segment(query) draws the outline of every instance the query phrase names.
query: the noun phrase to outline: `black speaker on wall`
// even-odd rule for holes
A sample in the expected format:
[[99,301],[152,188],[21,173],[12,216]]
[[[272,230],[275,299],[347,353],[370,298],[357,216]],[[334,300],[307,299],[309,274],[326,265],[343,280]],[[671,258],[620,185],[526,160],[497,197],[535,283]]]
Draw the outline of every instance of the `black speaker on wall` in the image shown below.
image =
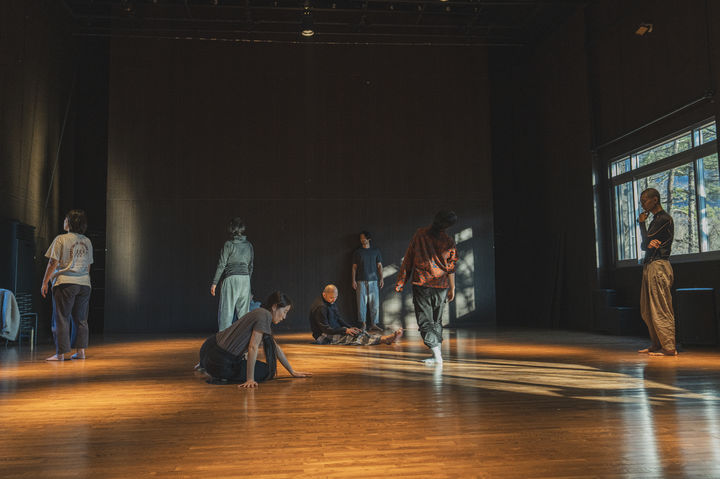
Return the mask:
[[24,293],[31,293],[39,283],[35,278],[34,258],[35,252],[35,227],[13,220],[1,219],[0,224],[0,288],[10,290],[17,296]]

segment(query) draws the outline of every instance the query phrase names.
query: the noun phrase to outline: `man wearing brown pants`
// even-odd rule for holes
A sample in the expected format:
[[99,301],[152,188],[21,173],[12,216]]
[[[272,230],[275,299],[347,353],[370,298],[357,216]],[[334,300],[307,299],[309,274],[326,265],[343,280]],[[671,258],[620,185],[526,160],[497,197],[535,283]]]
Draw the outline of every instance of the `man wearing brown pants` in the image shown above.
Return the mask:
[[[675,335],[675,322],[672,304],[671,289],[674,278],[669,258],[674,237],[674,227],[673,218],[661,208],[659,192],[652,187],[642,192],[640,201],[643,211],[638,218],[642,239],[641,247],[645,252],[640,302],[641,315],[648,328],[651,343],[649,347],[638,351],[655,356],[676,356]],[[649,213],[654,215],[648,229],[645,224]]]

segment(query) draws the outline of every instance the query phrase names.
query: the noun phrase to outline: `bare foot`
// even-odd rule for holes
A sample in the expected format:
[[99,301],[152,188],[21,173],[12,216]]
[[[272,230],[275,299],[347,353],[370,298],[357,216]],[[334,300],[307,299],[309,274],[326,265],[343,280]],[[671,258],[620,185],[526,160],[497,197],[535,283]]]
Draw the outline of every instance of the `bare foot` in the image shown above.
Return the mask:
[[427,365],[441,365],[444,363],[443,362],[442,358],[438,359],[437,360],[435,357],[432,357],[421,360],[421,362]]
[[661,348],[648,347],[637,351],[639,352],[637,353],[646,354],[659,351]]
[[64,361],[64,354],[56,354],[52,356],[47,358],[46,357],[46,361]]
[[661,349],[660,351],[652,352],[649,353],[650,356],[658,357],[667,356],[677,356],[678,354],[676,350],[669,350]]
[[392,344],[397,341],[398,338],[402,336],[403,332],[402,327],[394,332],[390,335],[381,338],[381,341],[386,344]]

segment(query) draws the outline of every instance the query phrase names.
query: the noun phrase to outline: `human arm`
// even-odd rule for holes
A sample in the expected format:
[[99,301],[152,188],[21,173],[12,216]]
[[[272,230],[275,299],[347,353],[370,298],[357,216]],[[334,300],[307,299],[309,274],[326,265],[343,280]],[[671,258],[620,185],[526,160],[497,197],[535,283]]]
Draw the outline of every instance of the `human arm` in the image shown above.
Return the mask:
[[305,377],[309,377],[313,375],[307,372],[303,372],[295,371],[290,364],[287,358],[279,345],[275,341],[276,354],[278,359],[285,369],[294,377],[298,378]]
[[254,370],[258,352],[259,346],[262,340],[263,332],[254,329],[249,344],[247,354],[247,367],[246,382],[239,385],[239,387],[248,388],[253,388],[258,387],[258,383],[254,379]]
[[50,258],[47,265],[45,273],[43,278],[43,282],[41,288],[41,294],[44,299],[47,295],[48,289],[48,284],[52,278],[53,274],[56,269],[58,261],[54,258]]
[[377,262],[377,266],[378,284],[381,289],[384,287],[383,268],[383,266],[381,262]]
[[329,306],[323,305],[317,307],[312,311],[311,316],[312,320],[315,325],[322,333],[327,335],[346,334],[354,334],[348,331],[352,329],[339,317],[337,322],[341,324],[337,327],[331,327],[329,315],[330,315]]
[[455,295],[455,273],[450,273],[449,275],[448,273],[449,284],[449,288],[447,296],[447,301],[451,303],[454,299]]
[[[220,255],[216,269],[216,271],[212,281],[212,285],[215,286],[219,283],[226,266],[230,253],[232,249],[232,243],[228,240],[220,251]],[[213,289],[211,285],[211,294],[213,294]]]
[[398,292],[402,291],[405,283],[414,263],[414,255],[415,257],[414,249],[416,236],[413,237],[404,257],[403,258],[401,266],[398,273],[395,289]]
[[352,272],[351,276],[352,286],[353,290],[357,290],[356,274],[357,272],[357,264],[355,263],[353,263],[352,268]]
[[[668,214],[664,214],[655,217],[647,229],[645,222],[640,222],[641,239],[641,248],[645,251],[652,249],[657,251],[668,247],[673,242],[674,230],[672,219]],[[662,250],[660,253],[663,254]]]

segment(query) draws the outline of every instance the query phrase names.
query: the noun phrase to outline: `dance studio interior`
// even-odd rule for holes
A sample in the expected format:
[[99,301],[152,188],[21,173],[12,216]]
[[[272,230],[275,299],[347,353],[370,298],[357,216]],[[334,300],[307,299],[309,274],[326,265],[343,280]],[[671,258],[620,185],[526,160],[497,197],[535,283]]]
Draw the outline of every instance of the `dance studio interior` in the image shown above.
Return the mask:
[[[720,110],[720,3],[708,0],[3,0],[0,4],[0,428],[0,475],[4,478],[588,478],[720,478],[720,177],[716,120]],[[272,334],[248,323],[242,374],[272,357],[253,338],[271,338],[278,348],[276,375],[254,384],[218,377],[203,361],[201,348],[212,340],[223,348],[218,319],[227,285],[213,282],[233,218],[241,218],[254,255],[248,278],[256,312],[233,313],[233,332],[252,317],[272,318]],[[312,304],[322,304],[363,335],[353,264],[363,231],[383,257],[376,297],[380,334],[398,334],[385,344],[320,344],[311,332]],[[413,283],[421,267],[412,247],[442,211],[453,211],[458,221],[441,231],[457,258],[437,276],[455,285],[436,288]],[[73,285],[71,275],[53,244],[74,235],[92,244],[89,286]],[[448,295],[432,309],[442,343],[430,343],[417,309],[421,289]],[[82,313],[65,314],[60,291],[86,291],[87,345],[79,345]],[[265,299],[281,290],[293,302],[282,319]],[[84,210],[87,226],[77,233],[69,211]],[[330,304],[323,291],[335,284],[338,298]],[[403,288],[397,287],[408,263],[414,265]],[[422,362],[437,351],[442,362]],[[61,351],[62,334],[73,348]],[[669,231],[669,242],[652,239]]]

